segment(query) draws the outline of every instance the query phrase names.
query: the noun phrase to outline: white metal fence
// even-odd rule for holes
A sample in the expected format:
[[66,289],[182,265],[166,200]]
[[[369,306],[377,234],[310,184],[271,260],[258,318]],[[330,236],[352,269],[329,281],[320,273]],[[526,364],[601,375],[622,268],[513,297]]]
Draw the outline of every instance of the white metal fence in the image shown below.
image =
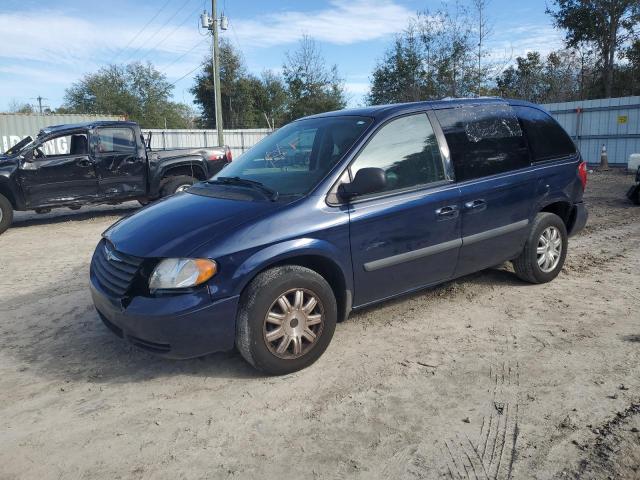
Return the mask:
[[[151,129],[143,129],[143,134],[152,133],[152,138],[151,147],[157,149],[192,148],[203,147],[218,146],[217,135],[217,130],[173,130]],[[268,129],[239,129],[237,130],[224,130],[224,143],[231,148],[233,157],[236,158],[272,132]]]
[[640,153],[640,96],[558,103],[543,105],[574,139],[584,158],[589,164],[598,164],[600,160],[600,154],[603,144],[607,147],[609,163],[621,165],[626,164],[631,153]]

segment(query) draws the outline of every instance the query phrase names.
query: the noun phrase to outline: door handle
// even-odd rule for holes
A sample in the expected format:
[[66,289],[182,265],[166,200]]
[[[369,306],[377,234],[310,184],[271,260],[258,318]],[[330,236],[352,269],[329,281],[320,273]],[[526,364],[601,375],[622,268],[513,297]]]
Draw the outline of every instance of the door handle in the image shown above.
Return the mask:
[[481,199],[471,201],[467,202],[464,204],[465,208],[470,210],[477,209],[482,209],[486,208],[486,201]]
[[435,212],[438,217],[445,218],[449,218],[456,217],[458,214],[458,206],[456,205],[448,205],[450,206],[446,206],[436,209]]
[[91,167],[92,165],[92,163],[87,159],[80,159],[76,161],[76,164],[81,167]]
[[128,157],[125,161],[125,163],[131,164],[136,163],[140,161],[140,158],[136,157]]

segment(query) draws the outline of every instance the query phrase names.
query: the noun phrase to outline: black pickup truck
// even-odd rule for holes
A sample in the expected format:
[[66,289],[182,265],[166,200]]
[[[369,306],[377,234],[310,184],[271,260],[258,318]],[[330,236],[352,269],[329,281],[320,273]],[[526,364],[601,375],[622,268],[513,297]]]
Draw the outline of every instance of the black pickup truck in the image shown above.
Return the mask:
[[231,153],[228,147],[205,149],[151,150],[150,137],[146,143],[139,127],[135,122],[115,121],[97,121],[89,123],[54,126],[42,129],[35,139],[27,137],[0,156],[0,234],[12,224],[14,211],[34,210],[38,213],[45,213],[56,207],[79,208],[84,205],[101,203],[114,204],[137,199],[142,204],[181,191],[196,182],[210,177],[231,161]]

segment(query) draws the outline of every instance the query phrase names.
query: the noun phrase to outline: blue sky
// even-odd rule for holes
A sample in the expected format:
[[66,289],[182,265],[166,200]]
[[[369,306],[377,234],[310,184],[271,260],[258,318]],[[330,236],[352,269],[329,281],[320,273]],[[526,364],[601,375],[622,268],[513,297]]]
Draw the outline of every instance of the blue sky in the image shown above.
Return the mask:
[[[33,103],[38,95],[48,99],[44,102],[54,108],[62,104],[65,88],[82,76],[112,62],[119,63],[137,60],[150,61],[173,82],[197,67],[210,47],[210,42],[198,28],[198,15],[205,8],[210,11],[210,0],[154,0],[90,2],[83,0],[51,0],[45,3],[31,0],[2,0],[0,6],[0,111],[6,110],[11,101]],[[287,50],[293,50],[303,33],[315,38],[328,62],[337,65],[341,76],[345,79],[350,105],[359,105],[367,90],[372,69],[398,32],[405,28],[410,17],[420,10],[438,8],[442,1],[386,0],[280,0],[218,0],[219,10],[223,8],[231,27],[221,34],[242,52],[249,70],[257,74],[266,69],[280,70]],[[562,45],[562,33],[554,30],[545,11],[545,0],[491,0],[488,13],[492,31],[488,46],[494,60],[510,59],[532,50],[548,52]],[[175,83],[174,100],[192,103],[192,97],[188,90],[193,84],[194,72]]]

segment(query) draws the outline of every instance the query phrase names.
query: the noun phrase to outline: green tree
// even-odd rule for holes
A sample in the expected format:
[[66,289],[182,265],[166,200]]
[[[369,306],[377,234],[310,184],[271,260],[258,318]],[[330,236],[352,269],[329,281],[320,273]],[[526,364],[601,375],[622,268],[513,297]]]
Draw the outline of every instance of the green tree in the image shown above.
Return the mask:
[[8,110],[11,113],[16,113],[31,114],[35,112],[33,106],[28,103],[23,103],[13,98],[9,103]]
[[378,105],[392,103],[418,101],[429,96],[428,88],[425,82],[426,74],[423,67],[422,54],[418,38],[413,28],[409,28],[404,34],[397,36],[392,47],[387,51],[382,59],[378,63],[372,75],[370,91],[366,101],[371,105]]
[[553,18],[556,26],[566,30],[566,39],[567,46],[575,48],[584,43],[593,45],[598,55],[598,65],[602,71],[603,93],[609,99],[612,95],[614,84],[614,76],[616,56],[620,49],[632,37],[634,29],[640,20],[640,2],[636,0],[554,0],[555,10],[546,10]]
[[530,52],[524,57],[517,57],[515,66],[511,66],[504,71],[496,80],[497,88],[501,96],[514,98],[525,99],[534,102],[541,102],[544,98],[546,88],[544,84],[544,66],[539,52]]
[[[220,76],[223,125],[225,129],[265,127],[282,124],[286,97],[284,86],[281,77],[271,72],[266,72],[259,78],[248,73],[241,54],[235,49],[231,43],[223,39],[220,44]],[[207,57],[203,62],[203,67],[196,77],[195,84],[191,90],[195,97],[195,102],[200,108],[202,112],[200,125],[209,128],[215,128],[214,84],[211,57]]]
[[138,122],[144,128],[186,128],[191,126],[193,113],[186,105],[170,101],[173,85],[166,80],[166,76],[158,71],[150,64],[133,63],[128,65],[112,65],[102,68],[96,73],[88,74],[65,91],[64,104],[57,112],[123,115],[130,119]]
[[276,128],[282,125],[286,118],[287,112],[286,108],[287,102],[287,92],[281,76],[271,71],[265,71],[260,79],[256,84],[254,90],[254,105],[257,110],[265,119],[269,128]]
[[[475,51],[473,19],[466,8],[459,2],[443,5],[440,10],[433,12],[424,11],[411,21],[407,29],[395,39],[394,44],[377,64],[371,79],[371,89],[367,100],[371,104],[376,104],[435,99],[446,97],[467,96],[476,95],[485,91],[485,80],[489,67],[482,64],[482,58],[486,55],[482,49]],[[483,27],[482,39],[486,38],[486,21],[482,19]]]
[[297,50],[287,53],[285,62],[283,66],[283,76],[288,98],[287,109],[287,120],[292,120],[312,114],[341,109],[346,106],[346,101],[343,82],[338,75],[337,66],[328,68],[320,50],[314,40],[307,36],[303,36]]

